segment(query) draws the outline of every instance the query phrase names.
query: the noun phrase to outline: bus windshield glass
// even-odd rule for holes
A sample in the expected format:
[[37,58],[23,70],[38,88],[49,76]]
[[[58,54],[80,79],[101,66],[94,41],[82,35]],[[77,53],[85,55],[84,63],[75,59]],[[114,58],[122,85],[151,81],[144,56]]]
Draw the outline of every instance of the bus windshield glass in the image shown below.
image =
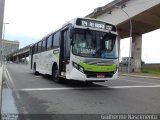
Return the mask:
[[95,58],[112,59],[117,59],[117,49],[115,44],[116,42],[116,35],[113,35],[115,34],[105,32],[92,30],[88,29],[75,29],[75,33],[73,41],[73,45],[72,50],[73,54],[79,56],[84,57]]

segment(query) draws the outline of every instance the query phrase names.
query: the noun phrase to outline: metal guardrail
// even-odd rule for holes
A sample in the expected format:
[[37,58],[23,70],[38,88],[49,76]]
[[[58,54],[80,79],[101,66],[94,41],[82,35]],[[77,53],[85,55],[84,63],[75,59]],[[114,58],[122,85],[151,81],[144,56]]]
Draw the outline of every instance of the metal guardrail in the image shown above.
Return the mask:
[[1,114],[2,102],[2,95],[3,83],[2,77],[3,71],[3,66],[4,65],[0,66],[0,112]]

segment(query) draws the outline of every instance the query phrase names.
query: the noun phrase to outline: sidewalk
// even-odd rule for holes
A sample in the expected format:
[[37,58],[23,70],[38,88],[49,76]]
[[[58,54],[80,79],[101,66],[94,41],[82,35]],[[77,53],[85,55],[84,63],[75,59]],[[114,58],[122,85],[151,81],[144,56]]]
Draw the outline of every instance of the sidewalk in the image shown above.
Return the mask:
[[0,66],[0,111],[1,113],[2,105],[2,88],[3,90],[2,86],[3,88],[2,83],[3,85],[2,76],[3,70],[3,66]]
[[12,90],[5,85],[3,86],[2,99],[2,105],[1,112],[2,116],[4,114],[18,114],[18,112],[15,102],[12,92]]
[[[6,80],[6,74],[4,66],[2,70],[2,66],[0,69],[0,84],[1,90],[0,88],[1,92],[0,90],[1,96],[1,104],[0,108],[1,106],[1,111],[0,111],[3,118],[3,115],[10,114],[18,114],[18,112],[15,102],[12,91],[8,86]],[[5,115],[4,117],[6,117]]]
[[145,78],[156,79],[160,80],[160,75],[153,74],[143,73],[129,73],[123,72],[119,72],[120,77],[121,76],[124,76],[137,77]]

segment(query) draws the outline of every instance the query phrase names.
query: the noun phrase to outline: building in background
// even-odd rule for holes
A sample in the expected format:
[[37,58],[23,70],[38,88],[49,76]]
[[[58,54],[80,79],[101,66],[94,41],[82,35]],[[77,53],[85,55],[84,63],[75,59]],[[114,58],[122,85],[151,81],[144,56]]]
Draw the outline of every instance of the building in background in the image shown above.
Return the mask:
[[1,46],[2,44],[2,56],[4,57],[19,49],[19,41],[12,41],[6,40],[1,40],[3,41],[0,41]]

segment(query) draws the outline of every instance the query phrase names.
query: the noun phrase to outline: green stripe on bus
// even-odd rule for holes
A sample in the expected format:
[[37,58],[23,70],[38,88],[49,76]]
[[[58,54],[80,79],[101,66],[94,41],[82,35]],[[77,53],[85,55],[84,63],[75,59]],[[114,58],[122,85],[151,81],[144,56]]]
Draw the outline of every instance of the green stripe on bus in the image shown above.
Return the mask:
[[85,71],[96,72],[111,72],[116,70],[117,66],[118,65],[114,64],[110,66],[104,66],[90,65],[83,62],[80,62],[80,66],[82,66],[83,67]]

